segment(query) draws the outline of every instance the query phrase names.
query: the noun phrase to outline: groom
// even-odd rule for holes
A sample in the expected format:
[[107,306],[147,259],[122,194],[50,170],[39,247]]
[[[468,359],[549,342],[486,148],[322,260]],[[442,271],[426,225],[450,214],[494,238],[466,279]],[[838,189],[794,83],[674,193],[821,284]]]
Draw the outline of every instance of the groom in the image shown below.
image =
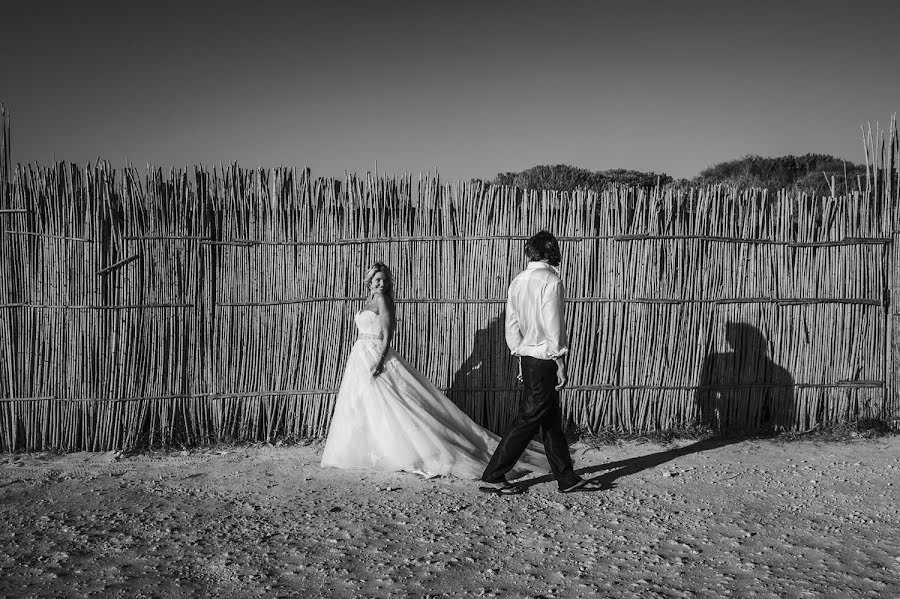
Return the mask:
[[509,287],[506,309],[505,337],[512,354],[519,357],[521,377],[525,387],[517,418],[501,440],[481,477],[486,486],[479,487],[481,491],[504,495],[519,494],[524,490],[508,482],[505,476],[514,466],[537,431],[541,430],[545,452],[560,491],[566,493],[585,488],[589,482],[574,473],[572,460],[563,430],[559,392],[567,383],[566,355],[569,351],[564,316],[565,291],[558,272],[561,256],[557,239],[548,231],[540,231],[526,242],[525,253],[529,260],[527,268],[515,277]]

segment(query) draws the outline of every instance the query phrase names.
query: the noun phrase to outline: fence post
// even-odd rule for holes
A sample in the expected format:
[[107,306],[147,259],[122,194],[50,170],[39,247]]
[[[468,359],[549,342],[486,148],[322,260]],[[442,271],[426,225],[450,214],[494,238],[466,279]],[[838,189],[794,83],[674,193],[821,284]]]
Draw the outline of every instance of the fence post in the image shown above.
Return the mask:
[[896,400],[895,391],[897,387],[896,374],[894,365],[898,348],[898,341],[895,334],[895,320],[899,316],[896,309],[898,298],[897,280],[899,263],[898,258],[898,228],[896,223],[892,202],[887,198],[887,202],[883,209],[888,211],[888,232],[891,242],[886,249],[884,260],[886,261],[885,274],[886,278],[884,295],[885,315],[885,334],[884,377],[885,385],[883,402],[881,412],[883,418],[889,420],[894,416]]

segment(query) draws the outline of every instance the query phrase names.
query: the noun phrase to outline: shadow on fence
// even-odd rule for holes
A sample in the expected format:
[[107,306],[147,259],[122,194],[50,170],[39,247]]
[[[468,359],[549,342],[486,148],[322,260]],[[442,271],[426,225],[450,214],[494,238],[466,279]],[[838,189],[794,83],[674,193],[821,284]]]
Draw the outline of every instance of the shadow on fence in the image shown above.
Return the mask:
[[764,335],[756,328],[745,323],[727,322],[725,336],[731,351],[710,354],[705,357],[701,372],[699,386],[695,396],[700,422],[721,431],[739,430],[772,433],[793,429],[795,417],[794,379],[788,371],[768,358],[768,344]]
[[505,311],[491,319],[486,327],[479,329],[474,336],[472,351],[454,374],[448,393],[449,397],[474,420],[489,429],[499,434],[503,433],[516,415],[521,385],[516,379],[517,371],[516,361],[509,353],[505,340]]

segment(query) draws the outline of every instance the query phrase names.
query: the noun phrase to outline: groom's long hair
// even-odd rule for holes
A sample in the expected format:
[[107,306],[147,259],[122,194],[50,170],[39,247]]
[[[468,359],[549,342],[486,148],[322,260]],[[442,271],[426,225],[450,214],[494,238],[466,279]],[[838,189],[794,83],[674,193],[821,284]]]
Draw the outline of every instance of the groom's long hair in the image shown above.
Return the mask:
[[526,256],[532,261],[538,261],[547,260],[550,264],[555,266],[560,263],[561,255],[558,241],[553,234],[546,230],[542,230],[535,234],[526,242],[525,249]]
[[376,274],[380,272],[384,275],[386,284],[385,287],[385,293],[393,302],[394,298],[394,280],[390,268],[384,263],[380,261],[376,261],[365,273],[363,281],[365,289],[368,291],[370,283]]

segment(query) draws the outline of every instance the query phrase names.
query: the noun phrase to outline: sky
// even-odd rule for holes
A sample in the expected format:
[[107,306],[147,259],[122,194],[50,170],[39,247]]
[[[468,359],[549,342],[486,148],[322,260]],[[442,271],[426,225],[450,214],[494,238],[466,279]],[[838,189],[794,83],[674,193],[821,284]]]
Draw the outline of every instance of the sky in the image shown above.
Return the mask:
[[4,0],[0,10],[0,100],[10,114],[12,156],[14,163],[90,162],[100,158],[119,168],[128,164],[184,167],[236,162],[246,167],[309,166],[315,176],[342,176],[345,172],[390,174],[437,172],[446,180],[481,178],[540,165],[567,164],[593,170],[624,168],[691,178],[710,165],[748,155],[831,154],[852,162],[864,162],[860,125],[887,125],[900,106],[900,2],[764,1],[515,1],[217,2]]

